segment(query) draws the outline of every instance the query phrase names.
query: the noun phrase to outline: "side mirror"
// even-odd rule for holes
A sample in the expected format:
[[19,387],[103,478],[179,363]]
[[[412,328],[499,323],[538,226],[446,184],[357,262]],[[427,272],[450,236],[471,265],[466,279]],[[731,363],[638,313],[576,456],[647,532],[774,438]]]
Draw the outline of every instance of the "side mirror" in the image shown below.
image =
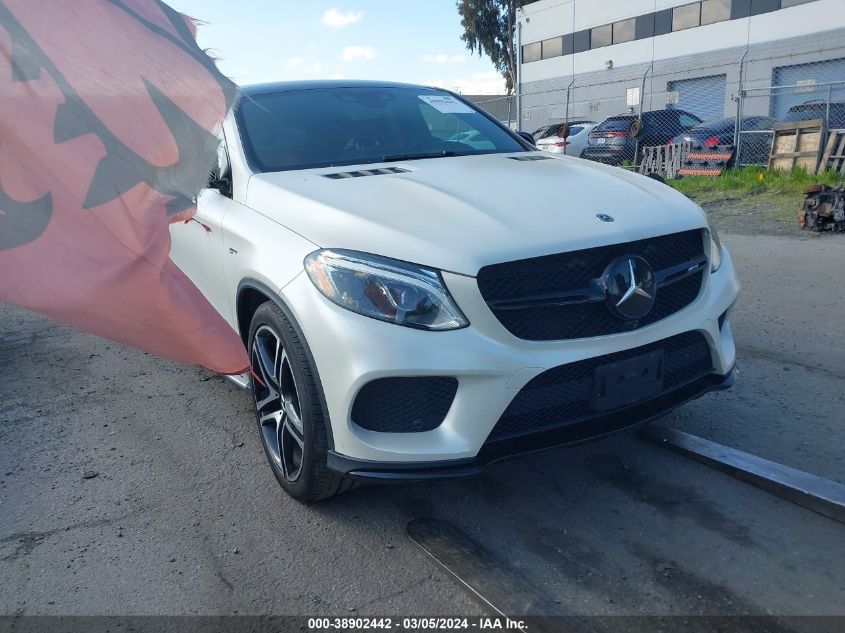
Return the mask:
[[534,137],[531,133],[520,131],[516,133],[524,140],[533,146],[536,146],[536,142]]
[[216,163],[211,171],[207,187],[218,190],[223,196],[232,197],[232,191],[231,170],[227,151],[222,141],[218,146]]
[[208,188],[218,190],[223,195],[227,197],[232,197],[232,184],[230,179],[226,177],[221,177],[216,173],[212,173],[208,183]]

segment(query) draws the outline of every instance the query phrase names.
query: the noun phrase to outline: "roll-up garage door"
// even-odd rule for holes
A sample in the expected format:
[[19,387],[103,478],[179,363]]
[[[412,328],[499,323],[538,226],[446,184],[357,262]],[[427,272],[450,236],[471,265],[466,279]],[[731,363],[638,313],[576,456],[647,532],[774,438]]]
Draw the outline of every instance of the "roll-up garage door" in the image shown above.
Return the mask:
[[845,58],[797,65],[778,67],[773,70],[773,90],[771,106],[771,116],[781,120],[791,107],[811,101],[826,101],[830,92],[831,102],[845,102],[845,83],[836,83],[845,81]]
[[705,121],[725,117],[726,74],[671,81],[667,83],[667,109],[681,109],[693,113]]

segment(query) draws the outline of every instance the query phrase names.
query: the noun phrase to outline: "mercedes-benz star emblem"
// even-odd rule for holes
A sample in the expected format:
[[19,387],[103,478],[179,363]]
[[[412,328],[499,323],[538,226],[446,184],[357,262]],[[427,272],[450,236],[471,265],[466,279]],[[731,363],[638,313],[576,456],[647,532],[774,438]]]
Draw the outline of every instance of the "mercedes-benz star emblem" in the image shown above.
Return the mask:
[[623,256],[613,261],[606,269],[603,276],[606,295],[606,301],[611,311],[619,317],[628,320],[641,319],[649,313],[655,301],[656,289],[656,282],[654,273],[650,265],[643,258],[636,256]]
[[610,223],[610,222],[614,222],[614,218],[611,215],[603,213],[600,213],[596,215],[596,217],[603,222]]

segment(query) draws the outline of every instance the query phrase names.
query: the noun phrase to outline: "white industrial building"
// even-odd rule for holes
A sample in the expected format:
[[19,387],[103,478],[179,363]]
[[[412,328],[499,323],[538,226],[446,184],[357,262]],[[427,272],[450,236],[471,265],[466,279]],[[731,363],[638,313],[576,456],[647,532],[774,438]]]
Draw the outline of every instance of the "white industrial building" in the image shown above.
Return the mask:
[[521,129],[533,129],[549,121],[576,118],[600,121],[607,116],[637,109],[683,108],[706,120],[737,114],[737,94],[744,94],[743,114],[766,114],[780,119],[790,107],[812,100],[845,101],[845,0],[660,0],[535,0],[524,5],[518,25]]

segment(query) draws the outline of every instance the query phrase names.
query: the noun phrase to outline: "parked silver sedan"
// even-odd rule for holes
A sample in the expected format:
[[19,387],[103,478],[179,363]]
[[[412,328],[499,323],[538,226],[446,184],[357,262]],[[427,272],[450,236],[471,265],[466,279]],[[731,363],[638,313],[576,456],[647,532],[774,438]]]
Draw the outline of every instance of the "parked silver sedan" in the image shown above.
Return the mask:
[[597,124],[593,122],[583,121],[569,123],[568,131],[564,128],[567,124],[561,123],[550,126],[536,140],[536,145],[539,149],[553,153],[563,154],[580,158],[582,152],[586,146],[589,133]]

